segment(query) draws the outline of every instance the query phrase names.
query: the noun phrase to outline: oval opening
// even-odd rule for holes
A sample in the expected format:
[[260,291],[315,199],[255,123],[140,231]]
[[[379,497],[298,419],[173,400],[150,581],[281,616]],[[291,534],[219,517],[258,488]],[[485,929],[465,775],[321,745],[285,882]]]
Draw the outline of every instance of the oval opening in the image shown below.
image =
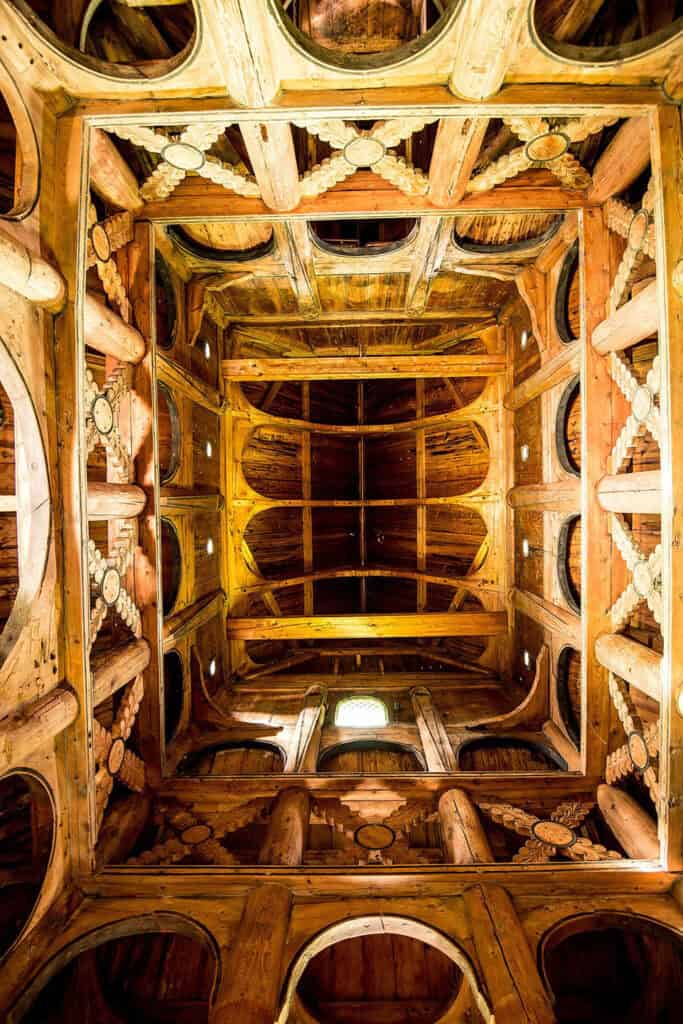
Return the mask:
[[[343,940],[321,951],[310,960],[297,986],[297,994],[307,1012],[307,1018],[332,1024],[347,1024],[352,1019],[368,1024],[384,1024],[409,1021],[413,1024],[433,1024],[439,1020],[456,998],[463,984],[463,973],[451,959],[438,949],[405,935],[369,934]],[[355,1016],[349,1017],[349,1004],[353,1004]]]
[[577,614],[581,614],[581,516],[575,515],[566,520],[561,529],[558,544],[557,564],[559,585],[564,598],[571,609]]
[[335,745],[322,752],[318,761],[318,770],[327,773],[369,774],[389,774],[393,773],[425,771],[421,756],[411,747],[397,743],[372,739],[373,740],[357,740]]
[[581,727],[581,653],[568,646],[562,649],[559,656],[557,668],[557,695],[558,707],[562,721],[571,740],[578,748],[580,743]]
[[555,434],[557,455],[561,465],[565,471],[577,477],[581,475],[581,406],[580,379],[578,374],[566,387],[559,404],[556,417],[556,429]]
[[5,65],[0,61],[0,217],[11,220],[19,220],[31,213],[37,201],[40,181],[40,155],[34,125],[19,86]]
[[674,3],[664,4],[654,0],[608,0],[602,3],[585,4],[577,11],[567,12],[567,5],[558,4],[556,0],[535,0],[530,17],[532,37],[541,48],[572,63],[592,65],[618,63],[636,59],[666,44],[683,31],[683,7],[678,0]]
[[52,855],[54,835],[54,821],[52,801],[46,787],[34,774],[15,772],[0,778],[0,860],[3,877],[0,905],[0,959],[12,947],[23,932],[36,907]]
[[546,984],[554,999],[554,1010],[559,1024],[573,1024],[598,1020],[603,1024],[640,1024],[646,1020],[672,1024],[680,1018],[680,980],[683,973],[683,938],[681,934],[652,919],[623,913],[603,911],[583,914],[564,920],[547,934],[542,941],[539,955]]
[[169,519],[161,517],[161,534],[162,586],[162,603],[164,616],[168,616],[172,612],[177,600],[182,577],[182,555],[180,542],[175,526]]
[[555,318],[556,328],[561,340],[567,345],[580,337],[581,329],[580,300],[579,245],[577,240],[565,255],[558,280],[555,301]]
[[155,257],[155,277],[156,317],[156,338],[157,346],[165,350],[171,349],[176,341],[178,322],[178,314],[175,288],[172,274],[165,260],[157,253]]
[[383,254],[397,251],[412,237],[416,230],[417,222],[414,218],[369,218],[364,220],[346,219],[337,221],[333,220],[310,221],[310,232],[315,242],[321,249],[334,254],[349,256],[362,256]]
[[178,772],[183,775],[199,776],[210,775],[217,776],[263,774],[281,774],[284,770],[285,758],[282,750],[274,744],[258,741],[231,742],[216,744],[187,754],[179,764]]
[[511,737],[485,737],[464,742],[458,751],[458,769],[462,771],[483,772],[525,772],[567,770],[567,764],[559,755],[549,749],[532,742]]
[[208,1021],[209,1007],[217,973],[218,957],[213,941],[199,926],[179,915],[161,912],[153,916],[123,919],[89,933],[61,951],[31,985],[20,1001],[17,1019],[24,1024],[64,1024],[78,1020],[118,1021],[145,1021],[151,1024],[190,1020],[202,1024]]
[[163,662],[165,733],[165,738],[167,743],[173,739],[177,732],[181,722],[184,706],[185,695],[184,688],[184,670],[182,658],[177,651],[169,651],[164,656]]
[[210,262],[242,262],[262,258],[271,254],[275,247],[272,225],[264,222],[244,222],[242,223],[224,223],[190,224],[167,227],[167,233],[177,247],[188,255],[200,260]]
[[454,244],[464,252],[483,255],[518,254],[529,254],[537,247],[545,245],[557,232],[564,219],[558,214],[526,213],[501,216],[479,215],[456,218],[453,233]]
[[77,8],[82,16],[65,17],[62,0],[9,0],[52,49],[57,50],[60,55],[84,68],[110,77],[132,79],[158,79],[180,67],[190,55],[196,40],[196,15],[194,3],[190,0],[169,5],[163,2],[137,7],[110,0],[94,0]]
[[176,402],[172,392],[166,384],[160,381],[157,384],[157,427],[160,482],[164,484],[170,482],[175,475],[179,467],[181,450],[181,432],[180,419]]

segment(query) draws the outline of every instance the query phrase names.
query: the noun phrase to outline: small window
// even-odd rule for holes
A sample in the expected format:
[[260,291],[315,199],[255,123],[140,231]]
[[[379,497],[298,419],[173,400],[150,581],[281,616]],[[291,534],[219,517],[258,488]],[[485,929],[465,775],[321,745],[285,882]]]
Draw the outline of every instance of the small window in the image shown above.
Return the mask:
[[389,719],[387,708],[383,701],[374,697],[350,697],[342,700],[337,704],[335,714],[335,726],[361,728],[376,728],[388,725]]

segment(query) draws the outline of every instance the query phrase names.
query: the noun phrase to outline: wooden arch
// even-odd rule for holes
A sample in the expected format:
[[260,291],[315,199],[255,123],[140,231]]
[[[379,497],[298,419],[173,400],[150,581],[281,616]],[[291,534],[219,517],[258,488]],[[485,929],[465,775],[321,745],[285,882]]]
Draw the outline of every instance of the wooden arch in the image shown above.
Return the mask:
[[192,919],[176,912],[162,911],[113,921],[84,933],[63,947],[33,978],[9,1012],[6,1019],[7,1024],[19,1024],[46,985],[64,968],[84,952],[94,949],[110,941],[146,934],[177,934],[200,943],[205,949],[214,955],[216,966],[216,974],[211,996],[216,991],[220,981],[221,960],[218,945],[208,930]]
[[15,201],[13,207],[6,213],[1,215],[0,219],[17,221],[24,219],[33,211],[38,199],[40,187],[40,155],[37,138],[32,118],[21,92],[13,76],[4,63],[0,59],[0,92],[7,106],[16,130],[16,147],[21,156],[21,163],[19,175],[15,177]]
[[12,609],[0,635],[0,668],[4,664],[30,617],[31,606],[41,587],[47,558],[50,534],[51,502],[46,457],[40,428],[31,396],[22,376],[8,349],[0,337],[0,379],[13,408],[15,427],[15,491],[14,502],[17,519],[17,537],[19,586]]
[[433,927],[417,920],[396,915],[377,914],[364,916],[337,922],[318,933],[299,951],[290,966],[279,1012],[274,1024],[287,1024],[291,1012],[298,1001],[296,997],[297,987],[310,961],[318,954],[329,947],[346,940],[374,934],[392,934],[417,940],[435,948],[456,964],[463,974],[464,983],[458,996],[436,1024],[454,1024],[462,1018],[466,1000],[470,994],[485,1022],[493,1023],[492,1011],[479,985],[475,971],[467,954],[447,936]]

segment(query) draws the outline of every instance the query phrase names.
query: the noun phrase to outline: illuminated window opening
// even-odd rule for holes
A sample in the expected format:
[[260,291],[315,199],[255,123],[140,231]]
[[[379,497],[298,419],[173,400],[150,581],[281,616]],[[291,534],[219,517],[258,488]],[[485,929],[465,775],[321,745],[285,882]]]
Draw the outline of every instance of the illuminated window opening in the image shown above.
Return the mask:
[[337,704],[335,714],[335,726],[361,728],[375,728],[387,726],[389,722],[387,706],[383,701],[375,697],[350,697],[342,700]]

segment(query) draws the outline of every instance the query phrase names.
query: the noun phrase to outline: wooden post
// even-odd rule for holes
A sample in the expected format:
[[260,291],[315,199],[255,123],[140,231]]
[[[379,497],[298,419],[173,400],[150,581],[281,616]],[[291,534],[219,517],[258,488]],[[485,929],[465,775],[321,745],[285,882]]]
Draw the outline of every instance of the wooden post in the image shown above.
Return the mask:
[[438,810],[446,862],[459,865],[493,862],[494,858],[476,808],[465,791],[458,789],[452,789],[445,792],[439,799]]
[[78,713],[78,700],[72,691],[58,686],[49,693],[16,713],[5,718],[0,726],[0,775],[7,771],[24,763],[32,753],[50,742],[74,721]]
[[144,357],[146,348],[144,339],[138,330],[127,324],[113,311],[107,307],[91,293],[87,293],[84,301],[85,323],[85,336],[86,344],[97,351],[121,361],[136,364]]
[[525,933],[510,897],[506,890],[498,886],[481,885],[468,889],[463,896],[479,962],[488,990],[496,1020],[508,1024],[522,1024],[527,1021],[536,1024],[553,1024],[555,1018],[550,1001],[542,982]]
[[661,701],[661,674],[662,658],[660,654],[625,636],[616,634],[605,634],[598,637],[595,643],[595,656],[606,669],[635,686],[656,701]]
[[22,243],[0,228],[0,283],[36,304],[56,313],[63,307],[66,297],[66,284],[60,273],[42,258],[29,250]]
[[229,949],[226,953],[222,973],[222,983],[209,1019],[212,1024],[272,1024],[276,1017],[282,977],[284,952],[289,926],[291,907],[291,892],[284,887],[273,883],[254,888],[248,893],[239,926]]
[[606,822],[629,857],[636,859],[655,860],[659,858],[660,851],[657,833],[657,823],[647,813],[630,795],[614,786],[602,783],[597,790],[598,806]]
[[327,689],[316,685],[308,689],[304,697],[304,704],[299,714],[288,752],[284,772],[291,773],[310,771],[315,771],[320,743],[322,725],[324,720],[327,703]]
[[605,476],[598,482],[597,495],[600,505],[605,511],[626,514],[636,513],[641,514],[661,514],[661,471],[655,470]]
[[310,812],[310,796],[306,790],[294,788],[281,791],[275,800],[266,839],[259,856],[259,864],[290,866],[300,866],[303,862],[307,842]]
[[440,713],[434,705],[430,690],[424,687],[419,687],[411,690],[412,704],[428,771],[441,772],[451,772],[456,770],[457,766],[456,759]]

